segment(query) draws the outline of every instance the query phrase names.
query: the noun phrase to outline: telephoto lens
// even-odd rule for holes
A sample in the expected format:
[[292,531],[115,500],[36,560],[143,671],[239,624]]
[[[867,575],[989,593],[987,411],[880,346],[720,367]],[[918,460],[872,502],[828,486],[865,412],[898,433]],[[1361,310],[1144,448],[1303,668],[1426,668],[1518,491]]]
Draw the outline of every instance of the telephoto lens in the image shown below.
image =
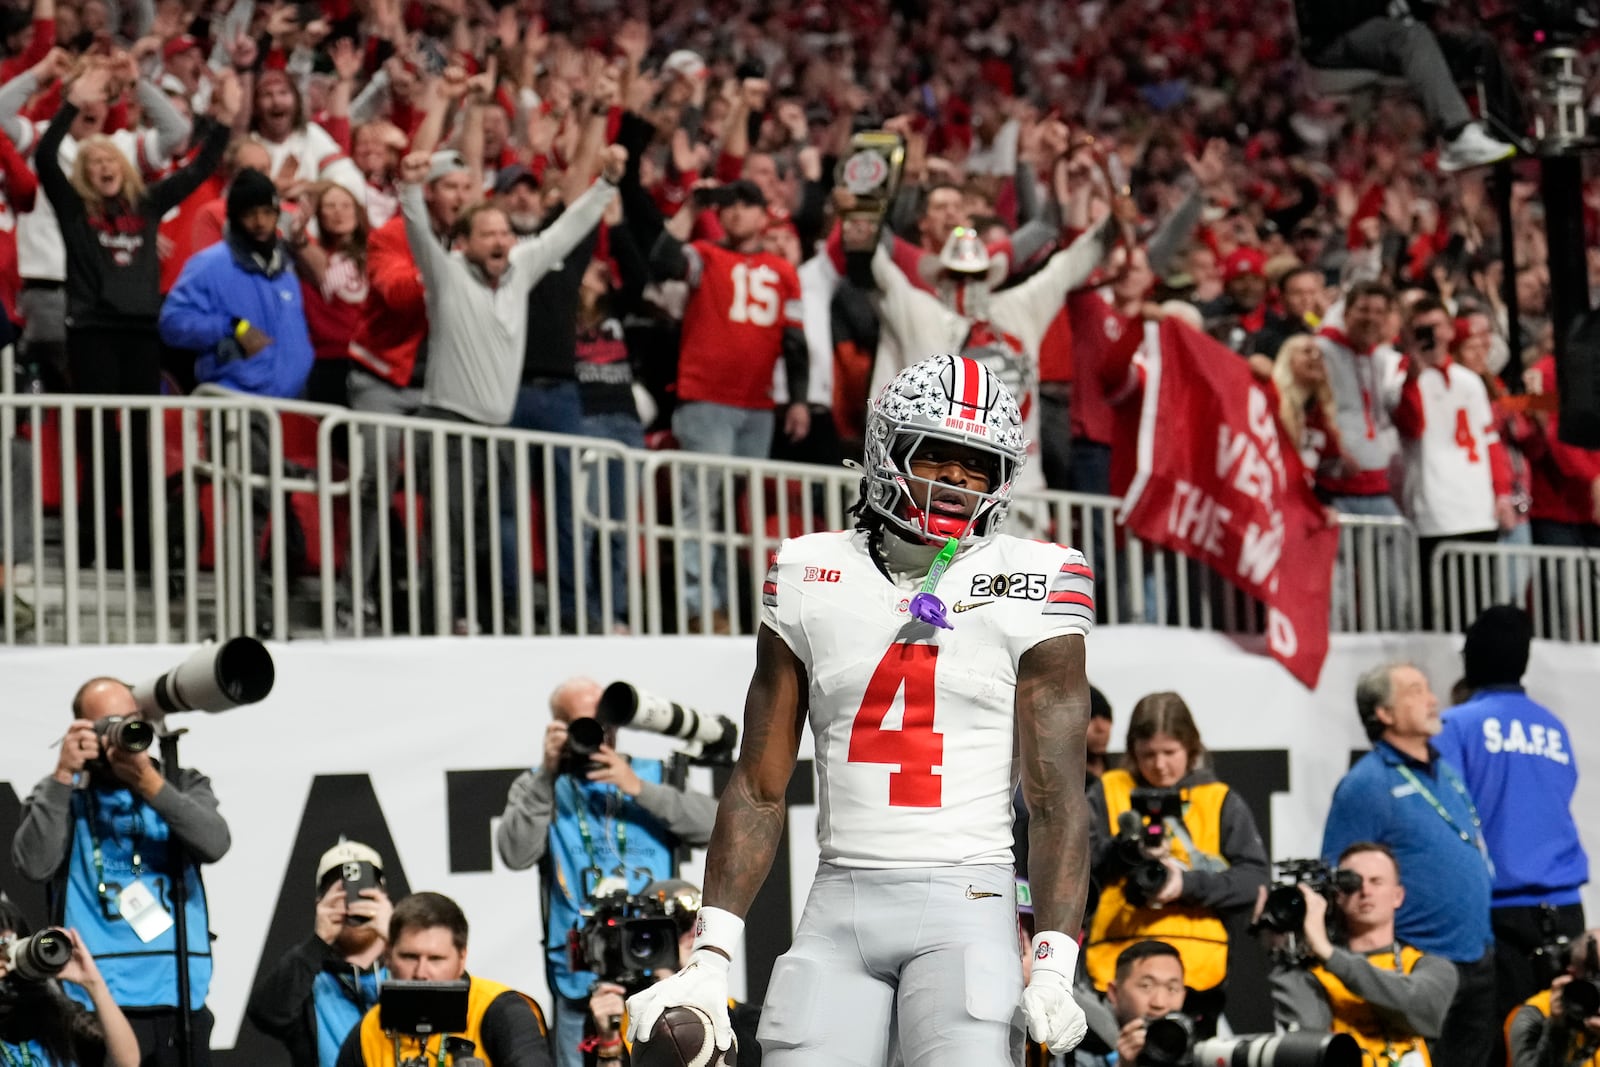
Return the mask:
[[138,718],[113,716],[94,721],[94,729],[101,742],[102,748],[115,748],[127,753],[136,753],[148,750],[155,740],[155,731],[150,723]]
[[71,960],[73,948],[70,937],[64,929],[51,927],[43,929],[27,937],[12,941],[7,950],[10,972],[24,979],[39,982],[53,978],[63,970]]
[[584,778],[591,769],[591,757],[599,751],[605,740],[605,729],[595,718],[577,718],[568,724],[568,734],[561,754],[559,772]]

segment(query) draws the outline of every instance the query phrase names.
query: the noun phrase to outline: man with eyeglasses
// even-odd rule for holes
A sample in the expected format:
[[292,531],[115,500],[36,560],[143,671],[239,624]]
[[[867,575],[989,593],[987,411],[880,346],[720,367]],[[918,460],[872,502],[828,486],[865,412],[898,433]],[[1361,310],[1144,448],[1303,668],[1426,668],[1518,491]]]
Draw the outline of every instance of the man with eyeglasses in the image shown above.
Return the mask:
[[47,885],[52,922],[75,929],[96,960],[116,1003],[122,1006],[139,1041],[143,1067],[165,1067],[179,1063],[176,938],[172,907],[174,875],[183,877],[186,889],[191,1065],[208,1067],[212,1013],[204,1006],[212,974],[208,910],[199,865],[219,861],[232,844],[208,777],[186,767],[173,784],[132,736],[116,737],[104,729],[107,719],[137,720],[140,713],[129,685],[113,678],[97,677],[83,684],[72,701],[74,720],[60,743],[57,768],[36,785],[26,802],[12,846],[11,861],[23,877]]

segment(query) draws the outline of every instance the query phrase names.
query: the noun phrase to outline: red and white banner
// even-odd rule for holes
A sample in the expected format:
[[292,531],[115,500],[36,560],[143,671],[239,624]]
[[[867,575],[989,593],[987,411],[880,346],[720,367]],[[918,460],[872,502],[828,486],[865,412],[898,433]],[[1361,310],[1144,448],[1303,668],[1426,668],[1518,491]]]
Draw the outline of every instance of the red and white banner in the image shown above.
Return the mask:
[[1307,484],[1297,453],[1280,428],[1274,395],[1253,377],[1246,362],[1220,343],[1170,318],[1148,333],[1145,349],[1146,373],[1136,441],[1118,440],[1117,448],[1137,447],[1137,471],[1124,498],[1121,522],[1143,541],[1172,549],[1213,567],[1225,580],[1267,605],[1269,650],[1302,684],[1314,688],[1328,649],[1332,570],[1338,546],[1338,530],[1326,524],[1323,508]]

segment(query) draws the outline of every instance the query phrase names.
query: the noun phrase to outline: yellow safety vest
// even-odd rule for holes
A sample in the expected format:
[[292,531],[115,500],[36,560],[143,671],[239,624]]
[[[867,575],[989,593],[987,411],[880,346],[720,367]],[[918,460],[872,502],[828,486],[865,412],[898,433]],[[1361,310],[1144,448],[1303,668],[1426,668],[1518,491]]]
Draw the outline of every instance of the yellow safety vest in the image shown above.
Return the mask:
[[[1432,1065],[1426,1044],[1422,1038],[1394,1031],[1387,1023],[1384,1014],[1351,992],[1340,979],[1319,964],[1309,972],[1322,986],[1328,998],[1333,1018],[1332,1032],[1350,1034],[1364,1050],[1364,1062],[1381,1067],[1397,1064],[1402,1056],[1411,1051],[1419,1052],[1425,1065]],[[1409,974],[1423,954],[1413,947],[1403,945],[1366,954],[1367,961],[1378,969],[1395,971],[1397,959],[1402,973]]]
[[[516,991],[502,984],[469,975],[469,993],[466,1028],[459,1033],[451,1035],[436,1035],[426,1040],[429,1064],[439,1067],[440,1061],[433,1058],[439,1054],[444,1036],[464,1037],[474,1043],[477,1056],[493,1067],[493,1061],[482,1046],[481,1029],[484,1015],[493,1001],[503,993]],[[396,1067],[393,1039],[382,1030],[379,1020],[380,1008],[374,1007],[367,1012],[360,1023],[360,1038],[363,1060],[366,1067]],[[400,1042],[401,1058],[418,1057],[424,1054],[423,1041],[413,1037],[401,1037]],[[538,1021],[541,1033],[548,1033],[545,1021],[536,1003],[522,993],[516,993],[529,1003]]]
[[[1097,989],[1103,991],[1114,977],[1116,959],[1124,949],[1141,940],[1156,939],[1177,947],[1184,965],[1186,985],[1201,992],[1216,987],[1226,978],[1228,937],[1225,926],[1213,909],[1176,902],[1158,908],[1136,907],[1127,900],[1121,879],[1103,887],[1091,924],[1085,955],[1086,970]],[[1220,815],[1229,788],[1221,782],[1204,782],[1182,789],[1184,812],[1182,822],[1196,850],[1221,863]],[[1109,832],[1115,837],[1121,812],[1131,810],[1131,794],[1137,783],[1127,770],[1108,770],[1101,778],[1109,820]],[[1173,857],[1193,868],[1187,848],[1178,840],[1169,841]]]
[[[1524,1001],[1524,1006],[1533,1007],[1548,1021],[1551,1013],[1551,991],[1547,989]],[[1504,1024],[1505,1039],[1509,1052],[1512,1022],[1518,1009],[1514,1009],[1508,1016]],[[1588,1058],[1582,1061],[1576,1067],[1600,1067],[1600,1051],[1597,1051]],[[1579,1051],[1575,1046],[1569,1053]]]

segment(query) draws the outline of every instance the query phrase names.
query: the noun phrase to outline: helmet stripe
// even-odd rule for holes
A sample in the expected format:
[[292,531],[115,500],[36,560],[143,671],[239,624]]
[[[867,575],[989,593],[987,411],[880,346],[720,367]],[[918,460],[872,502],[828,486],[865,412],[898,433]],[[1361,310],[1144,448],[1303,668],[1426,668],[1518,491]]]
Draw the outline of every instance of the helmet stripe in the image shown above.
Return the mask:
[[969,419],[977,419],[977,409],[983,399],[982,394],[984,383],[984,368],[975,361],[965,357],[956,357],[954,361],[956,369],[956,381],[959,400],[962,405],[962,417]]

